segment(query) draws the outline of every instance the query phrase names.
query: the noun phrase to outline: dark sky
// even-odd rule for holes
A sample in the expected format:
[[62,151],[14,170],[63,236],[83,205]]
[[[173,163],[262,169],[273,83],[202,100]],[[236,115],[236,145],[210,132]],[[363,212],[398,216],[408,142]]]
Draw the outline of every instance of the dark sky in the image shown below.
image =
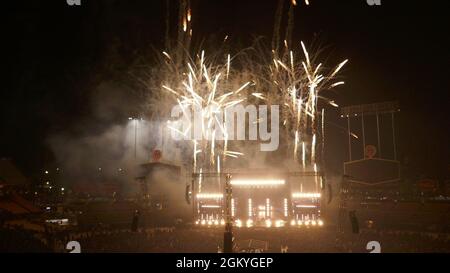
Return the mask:
[[[92,93],[98,83],[113,78],[126,82],[125,72],[137,57],[162,47],[166,1],[154,0],[81,0],[81,7],[69,7],[64,0],[29,1],[10,1],[2,4],[3,15],[2,52],[3,82],[1,96],[1,117],[0,156],[12,157],[27,174],[52,163],[53,156],[45,140],[53,134],[69,131],[76,133],[77,124],[97,121],[91,106]],[[300,4],[295,10],[294,41],[304,40],[306,44],[319,43],[327,49],[324,58],[333,64],[347,58],[351,60],[342,73],[347,84],[332,95],[340,105],[346,105],[399,100],[401,111],[398,115],[398,149],[401,157],[407,156],[417,172],[433,176],[444,176],[449,171],[449,129],[448,40],[448,10],[443,1],[382,0],[382,6],[368,6],[365,0],[310,0],[311,6],[305,6],[301,0],[297,0]],[[234,43],[247,45],[256,34],[271,38],[276,0],[195,0],[193,4],[194,38],[228,34]],[[346,153],[345,135],[337,129],[330,128],[329,153]],[[120,112],[103,123],[119,122],[130,113]],[[338,118],[338,111],[329,111],[330,121],[345,125],[345,121]],[[341,161],[347,155],[334,157]],[[342,162],[334,162],[334,166],[339,166]]]

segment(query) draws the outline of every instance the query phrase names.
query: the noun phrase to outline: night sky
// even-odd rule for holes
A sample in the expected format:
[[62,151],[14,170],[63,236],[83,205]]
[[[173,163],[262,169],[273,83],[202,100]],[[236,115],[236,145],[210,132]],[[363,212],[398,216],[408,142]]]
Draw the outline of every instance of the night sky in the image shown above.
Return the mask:
[[[135,99],[131,91],[129,104],[105,118],[99,118],[92,108],[95,87],[102,82],[113,79],[122,83],[126,93],[133,87],[127,71],[140,58],[149,58],[157,50],[163,49],[165,10],[165,1],[150,0],[82,0],[81,7],[68,6],[65,0],[29,1],[9,1],[3,3],[2,44],[2,74],[0,156],[12,158],[26,174],[30,174],[54,163],[54,156],[48,146],[48,138],[55,134],[83,134],[80,129],[84,123],[100,131],[111,124],[121,122],[133,112]],[[351,60],[341,74],[347,84],[331,95],[341,106],[398,100],[402,111],[398,115],[398,151],[401,161],[406,157],[417,173],[437,178],[447,176],[450,168],[449,149],[449,99],[448,10],[442,1],[430,1],[382,0],[382,6],[368,6],[365,0],[310,0],[311,6],[305,6],[301,0],[297,0],[293,41],[319,44],[326,49],[324,57],[332,65],[346,58]],[[220,38],[228,34],[232,44],[249,46],[254,36],[262,35],[271,40],[276,0],[196,0],[193,1],[194,39],[213,36]],[[346,137],[340,130],[329,127],[328,131],[328,153],[346,153]],[[339,119],[339,110],[331,110],[328,114],[331,121],[345,126],[345,120]],[[334,156],[331,165],[340,167],[345,156]]]

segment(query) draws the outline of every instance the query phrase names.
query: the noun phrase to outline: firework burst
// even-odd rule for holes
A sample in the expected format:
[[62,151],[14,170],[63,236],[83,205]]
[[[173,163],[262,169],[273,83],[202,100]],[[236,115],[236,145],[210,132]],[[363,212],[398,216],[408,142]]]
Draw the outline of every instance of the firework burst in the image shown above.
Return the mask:
[[[226,109],[244,102],[247,98],[245,91],[252,81],[241,82],[241,76],[232,70],[231,63],[232,59],[230,55],[226,53],[223,64],[213,60],[207,60],[205,52],[201,51],[196,57],[194,61],[190,60],[178,70],[168,53],[163,52],[169,71],[180,71],[180,74],[170,74],[160,89],[169,95],[168,99],[179,106],[183,114],[182,119],[188,122],[188,127],[183,130],[172,126],[172,122],[168,122],[168,128],[186,139],[191,139],[193,171],[209,169],[214,169],[220,172],[221,160],[225,161],[226,157],[238,158],[244,153],[228,150],[228,134],[226,126]],[[194,125],[201,124],[201,136],[195,136]],[[198,113],[201,120],[195,120],[191,113]]]
[[[188,44],[179,42],[173,56],[165,51],[160,54],[160,65],[152,74],[152,92],[149,100],[152,112],[160,117],[168,117],[171,108],[177,104],[182,111],[184,120],[188,121],[189,127],[181,129],[175,126],[173,121],[166,123],[169,130],[188,139],[193,168],[193,172],[209,170],[221,171],[227,158],[237,158],[245,155],[241,151],[229,151],[229,141],[226,126],[226,109],[241,103],[279,105],[281,110],[280,123],[281,140],[287,145],[292,154],[291,158],[304,170],[308,169],[317,171],[320,164],[317,152],[323,155],[325,108],[318,109],[320,100],[333,107],[339,107],[335,102],[326,98],[322,92],[343,85],[344,81],[338,81],[336,76],[349,60],[343,61],[333,68],[329,68],[318,61],[318,54],[311,54],[303,42],[298,43],[296,48],[290,48],[291,41],[284,40],[283,47],[274,46],[278,38],[272,41],[272,49],[265,48],[260,40],[251,48],[241,51],[233,57],[221,48],[213,50],[213,54],[207,55],[202,49],[196,54],[189,54],[191,35],[187,35]],[[180,35],[185,35],[192,19],[191,10],[188,6],[180,16]],[[200,111],[201,136],[192,136],[194,123],[190,113]],[[229,38],[228,34],[222,42],[227,42]],[[291,1],[292,6],[296,5],[297,1]],[[180,47],[183,43],[185,48]],[[258,119],[256,123],[262,122]],[[158,87],[154,88],[155,83]]]

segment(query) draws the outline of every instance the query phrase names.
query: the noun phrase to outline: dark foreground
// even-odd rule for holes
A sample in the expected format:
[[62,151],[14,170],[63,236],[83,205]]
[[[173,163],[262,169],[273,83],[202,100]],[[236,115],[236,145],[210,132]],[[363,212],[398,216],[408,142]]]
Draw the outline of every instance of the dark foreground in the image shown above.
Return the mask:
[[[140,252],[159,253],[188,252],[207,252],[212,253],[220,251],[223,235],[222,229],[194,228],[153,228],[132,232],[128,229],[107,229],[95,231],[61,234],[48,237],[11,227],[0,231],[0,251],[5,252],[69,252],[65,248],[68,241],[79,241],[81,248],[81,252],[88,253],[109,252],[124,252],[130,253]],[[361,230],[359,234],[350,233],[337,235],[334,228],[318,228],[300,229],[296,228],[264,229],[235,229],[236,252],[265,252],[278,253],[284,251],[291,253],[364,253],[370,251],[366,249],[368,241],[378,241],[381,246],[381,252],[412,253],[417,252],[450,253],[450,234],[416,232]]]

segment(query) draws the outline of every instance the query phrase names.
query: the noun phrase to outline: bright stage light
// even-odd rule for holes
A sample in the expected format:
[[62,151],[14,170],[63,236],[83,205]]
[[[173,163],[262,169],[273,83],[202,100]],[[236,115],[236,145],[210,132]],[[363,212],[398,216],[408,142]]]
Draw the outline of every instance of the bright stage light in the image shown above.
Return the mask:
[[291,223],[290,221],[291,226],[295,226],[296,225],[296,221],[295,220],[291,220]]
[[202,208],[219,208],[222,206],[218,205],[201,205]]
[[233,218],[235,215],[235,205],[234,198],[232,198],[231,201],[231,214]]
[[225,225],[225,220],[223,219],[221,219],[220,223],[221,225]]
[[313,226],[316,226],[317,222],[314,220],[312,220],[311,223]]
[[264,179],[265,180],[249,179],[237,179],[231,181],[231,185],[242,186],[268,186],[283,185],[285,184],[285,180],[269,179],[270,180]]
[[198,194],[197,195],[197,199],[219,199],[223,198],[223,194],[219,193],[200,193]]
[[253,220],[252,219],[248,219],[246,223],[247,228],[248,227],[252,227],[253,225]]
[[268,219],[265,221],[266,227],[270,228],[272,225],[272,221],[269,219]]
[[284,202],[284,216],[287,217],[288,217],[288,201],[285,197]]
[[315,208],[318,206],[312,205],[296,205],[297,208]]
[[211,224],[212,226],[212,221],[210,219],[208,222],[209,227]]
[[285,224],[286,223],[282,220],[278,220],[276,221],[275,222],[275,227],[283,227]]
[[271,207],[270,204],[270,200],[268,197],[266,200],[266,217],[270,217],[270,211]]
[[309,226],[310,222],[309,221],[305,221],[305,226]]
[[205,225],[206,223],[207,222],[203,219],[202,221],[201,219],[201,225]]
[[217,227],[219,225],[219,221],[217,220],[215,220],[214,223]]
[[318,224],[319,226],[323,226],[323,224],[324,224],[322,220],[318,220]]
[[236,226],[238,227],[242,227],[242,222],[239,218],[237,221],[236,219]]
[[321,193],[317,193],[313,192],[309,193],[295,192],[297,193],[293,193],[292,196],[294,198],[319,198],[321,197]]
[[302,224],[304,223],[300,220],[298,220],[297,224],[300,226],[304,225]]

